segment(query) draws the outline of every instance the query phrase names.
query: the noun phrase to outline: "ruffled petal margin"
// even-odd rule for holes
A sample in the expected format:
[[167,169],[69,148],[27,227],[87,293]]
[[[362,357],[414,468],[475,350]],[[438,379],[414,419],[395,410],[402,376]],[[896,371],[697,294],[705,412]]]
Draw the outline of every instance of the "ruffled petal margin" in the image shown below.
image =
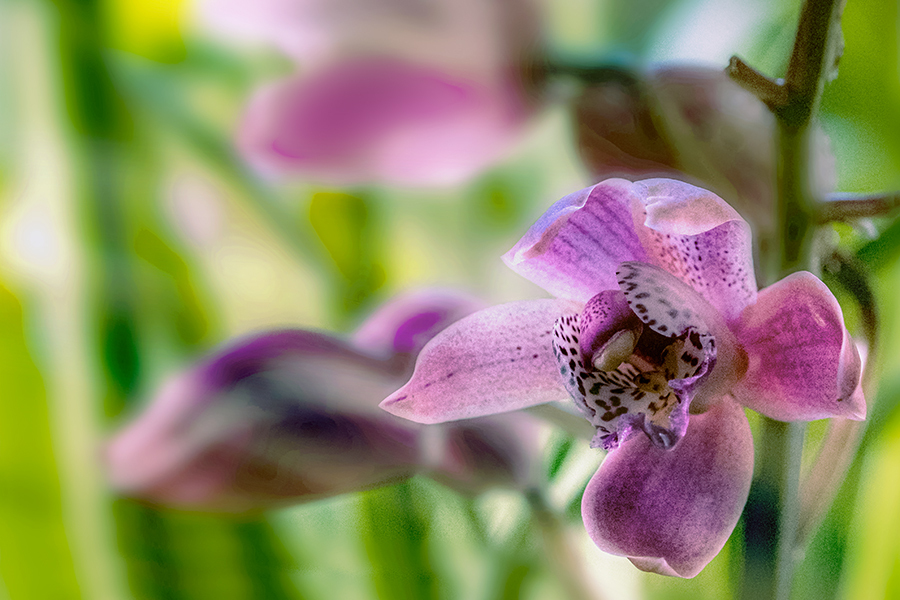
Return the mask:
[[663,268],[695,289],[729,321],[735,319],[744,308],[756,300],[757,289],[753,266],[750,226],[722,199],[710,192],[677,180],[665,179],[651,179],[634,183],[634,189],[644,205],[645,217],[637,231],[650,262]]
[[753,473],[753,446],[749,424],[741,408],[729,399],[724,399],[704,414],[692,416],[685,436],[673,450],[656,448],[645,436],[635,436],[609,455],[589,483],[582,500],[582,516],[590,537],[601,550],[627,557],[640,569],[666,575],[690,578],[696,576],[721,550],[734,528],[746,502]]
[[616,288],[615,269],[620,262],[646,260],[646,254],[636,233],[632,211],[632,183],[621,179],[610,179],[567,196],[558,201],[536,222],[516,245],[502,257],[511,269],[558,297],[576,300],[584,303],[601,291]]

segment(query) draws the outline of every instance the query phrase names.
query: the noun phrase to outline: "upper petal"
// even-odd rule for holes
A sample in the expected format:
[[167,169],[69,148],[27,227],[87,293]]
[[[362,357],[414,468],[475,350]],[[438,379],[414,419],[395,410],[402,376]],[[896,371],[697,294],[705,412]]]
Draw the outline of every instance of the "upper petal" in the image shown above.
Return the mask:
[[762,290],[756,304],[746,309],[734,329],[736,336],[747,352],[749,360],[748,373],[732,392],[741,403],[769,417],[785,421],[818,419],[838,416],[859,419],[865,418],[866,406],[859,386],[861,367],[859,354],[844,324],[840,306],[826,285],[809,272],[797,272]]
[[565,311],[564,302],[555,300],[534,300],[494,306],[458,321],[437,335],[420,353],[413,376],[409,382],[382,402],[381,407],[396,415],[422,423],[432,423],[462,419],[515,410],[567,397],[552,349],[551,338],[555,319]]
[[694,577],[720,551],[736,524],[747,498],[753,470],[753,449],[750,428],[741,408],[729,400],[723,400],[705,414],[692,416],[685,436],[674,449],[664,450],[655,446],[644,436],[633,437],[608,456],[586,488],[582,503],[582,514],[588,534],[601,550],[628,557],[640,569],[673,576]]
[[664,179],[651,179],[634,183],[634,188],[643,206],[644,216],[637,232],[650,262],[656,264],[692,286],[729,321],[737,317],[743,308],[755,302],[757,291],[753,266],[750,228],[726,202],[711,192],[676,180]]
[[585,302],[602,290],[616,288],[616,268],[621,262],[646,260],[646,253],[636,233],[632,212],[632,183],[619,179],[611,179],[566,196],[554,204],[529,230],[525,235],[503,258],[507,265],[518,273],[557,296]]

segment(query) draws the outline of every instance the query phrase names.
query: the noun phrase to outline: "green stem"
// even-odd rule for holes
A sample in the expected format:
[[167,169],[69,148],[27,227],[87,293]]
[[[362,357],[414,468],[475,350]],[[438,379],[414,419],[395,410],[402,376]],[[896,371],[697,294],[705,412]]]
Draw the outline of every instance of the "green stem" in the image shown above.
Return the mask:
[[745,557],[741,596],[742,600],[787,599],[790,593],[794,563],[793,543],[796,538],[798,525],[798,496],[800,465],[805,427],[799,423],[784,423],[763,417],[759,446],[759,469],[751,490],[744,518],[744,535]]
[[[760,98],[772,109],[778,124],[778,147],[779,153],[777,199],[778,223],[777,238],[780,242],[763,261],[760,277],[764,286],[798,270],[809,268],[811,240],[816,213],[816,199],[809,188],[809,139],[810,125],[819,102],[825,79],[836,63],[839,45],[838,27],[843,0],[805,0],[788,69],[783,83],[768,79],[744,65],[739,70],[733,61],[729,73],[747,88],[761,90]],[[801,423],[785,423],[763,418],[758,468],[745,514],[745,556],[742,599],[787,599],[791,592],[799,518],[799,477],[805,426]]]

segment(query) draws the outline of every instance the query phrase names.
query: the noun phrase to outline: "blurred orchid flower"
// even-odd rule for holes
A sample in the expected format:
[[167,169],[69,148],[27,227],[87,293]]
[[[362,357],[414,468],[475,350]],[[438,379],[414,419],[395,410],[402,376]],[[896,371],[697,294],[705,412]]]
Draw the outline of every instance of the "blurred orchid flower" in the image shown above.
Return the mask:
[[[575,102],[575,118],[580,155],[592,173],[599,177],[624,176],[631,178],[688,175],[701,185],[730,200],[730,204],[752,225],[756,240],[763,250],[775,229],[776,157],[776,121],[771,111],[750,92],[739,86],[721,69],[691,65],[668,65],[651,69],[645,73],[588,86]],[[809,185],[818,197],[831,192],[836,187],[836,164],[828,138],[818,126],[814,132]]]
[[416,352],[438,331],[481,306],[470,297],[445,291],[426,291],[405,295],[382,308],[360,328],[352,342],[307,330],[283,330],[257,334],[232,344],[166,384],[142,414],[114,435],[105,452],[112,487],[124,494],[168,506],[227,512],[246,512],[393,483],[422,472],[465,492],[476,492],[495,485],[526,486],[529,480],[534,437],[533,424],[527,420],[478,419],[445,426],[423,427],[379,411],[377,402],[408,377]]
[[501,156],[512,144],[537,105],[523,73],[538,35],[537,9],[532,0],[444,0],[436,2],[417,0],[208,0],[200,14],[218,31],[244,33],[244,37],[268,38],[302,65],[301,72],[260,89],[251,100],[238,136],[238,145],[248,162],[269,175],[300,174],[328,183],[352,184],[374,181],[406,185],[459,182]]
[[581,413],[597,428],[591,445],[612,451],[586,488],[581,511],[588,533],[602,550],[628,557],[639,569],[692,578],[720,551],[734,527],[746,501],[753,470],[752,437],[741,404],[777,420],[809,420],[830,417],[864,418],[866,409],[860,384],[860,357],[844,324],[840,306],[825,285],[809,272],[796,273],[758,292],[752,264],[750,230],[734,209],[712,193],[678,181],[658,179],[635,182],[612,179],[567,196],[552,206],[504,258],[510,267],[561,299],[523,301],[492,307],[464,318],[437,335],[420,353],[412,379],[381,404],[388,412],[425,424],[510,411],[571,396]]

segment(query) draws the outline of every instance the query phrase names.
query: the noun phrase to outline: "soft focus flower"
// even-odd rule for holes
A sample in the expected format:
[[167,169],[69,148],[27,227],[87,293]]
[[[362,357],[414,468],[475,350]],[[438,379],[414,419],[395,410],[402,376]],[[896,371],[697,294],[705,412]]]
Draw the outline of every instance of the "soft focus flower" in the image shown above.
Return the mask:
[[330,183],[349,184],[375,181],[402,184],[451,183],[464,179],[502,155],[510,147],[534,109],[535,101],[523,74],[537,37],[537,9],[532,0],[442,0],[437,2],[389,0],[269,0],[259,3],[246,0],[209,0],[202,13],[217,30],[268,38],[300,63],[299,73],[260,89],[251,100],[238,135],[238,145],[248,161],[262,171],[273,175],[295,173]]
[[243,512],[379,486],[423,472],[466,492],[497,485],[525,486],[530,476],[533,432],[528,420],[482,419],[426,428],[379,411],[377,402],[408,378],[416,351],[438,331],[480,306],[469,297],[447,292],[430,291],[405,295],[382,308],[359,329],[352,344],[325,334],[300,329],[265,332],[233,343],[167,383],[139,417],[113,436],[106,453],[110,482],[121,493],[164,505],[205,510]]
[[841,309],[827,287],[811,274],[800,271],[758,292],[754,277],[749,227],[731,207],[714,194],[678,181],[658,179],[632,183],[613,179],[567,196],[552,206],[504,258],[510,267],[562,299],[523,301],[492,307],[463,319],[436,336],[420,353],[412,380],[381,403],[388,412],[424,423],[476,417],[561,399],[567,393],[597,430],[591,444],[612,451],[584,492],[582,513],[588,532],[600,549],[628,557],[641,569],[685,577],[695,576],[720,550],[737,522],[748,493],[753,467],[752,438],[741,404],[778,420],[809,420],[835,416],[864,419],[859,355],[843,323]]
[[[750,92],[739,86],[721,69],[692,65],[668,65],[649,69],[644,75],[613,80],[586,87],[575,103],[575,120],[580,153],[589,170],[598,177],[625,176],[632,178],[685,174],[701,185],[728,199],[733,207],[752,224],[758,243],[766,243],[774,230],[777,165],[776,121],[771,111]],[[811,188],[818,196],[833,191],[836,184],[836,166],[828,138],[820,128],[815,127],[809,180]]]

